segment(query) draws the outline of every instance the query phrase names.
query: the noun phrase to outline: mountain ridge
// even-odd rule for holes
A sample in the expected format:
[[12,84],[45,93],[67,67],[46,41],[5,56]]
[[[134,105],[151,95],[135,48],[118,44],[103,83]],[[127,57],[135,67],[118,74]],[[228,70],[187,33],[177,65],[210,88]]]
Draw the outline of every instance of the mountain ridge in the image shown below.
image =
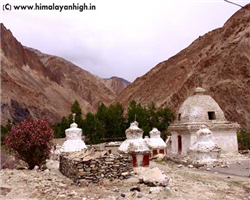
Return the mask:
[[17,122],[27,117],[39,118],[43,116],[54,122],[59,121],[63,116],[67,116],[70,112],[70,108],[74,100],[78,100],[83,110],[83,115],[89,112],[94,112],[101,103],[108,105],[115,100],[116,94],[94,75],[87,71],[60,57],[42,53],[38,50],[23,46],[1,22],[1,53],[0,51],[1,61],[1,120],[2,124],[6,124],[8,119],[14,122]]
[[116,95],[119,95],[130,83],[130,82],[122,78],[115,76],[113,76],[109,78],[104,78],[102,79],[105,85],[109,88],[114,91]]
[[[176,112],[186,98],[192,94],[194,88],[198,86],[205,88],[208,94],[212,96],[218,103],[225,113],[227,120],[239,122],[245,129],[250,130],[250,38],[250,12],[245,9],[241,9],[227,20],[223,27],[211,31],[193,41],[189,46],[167,60],[159,63],[143,76],[138,78],[126,88],[121,93],[115,100],[120,101],[126,108],[131,100],[135,100],[143,105],[147,105],[154,100],[157,107],[168,106]],[[245,7],[250,9],[250,3]]]

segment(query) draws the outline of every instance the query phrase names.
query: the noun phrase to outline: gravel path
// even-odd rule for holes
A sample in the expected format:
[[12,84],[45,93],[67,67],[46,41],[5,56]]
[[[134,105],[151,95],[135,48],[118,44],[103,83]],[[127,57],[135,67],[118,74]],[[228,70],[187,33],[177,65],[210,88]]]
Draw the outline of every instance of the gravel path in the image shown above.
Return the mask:
[[[171,178],[168,187],[149,187],[143,184],[138,184],[138,177],[133,177],[124,181],[117,180],[111,181],[107,180],[97,184],[92,184],[80,187],[73,184],[72,181],[63,176],[56,168],[59,165],[50,163],[51,170],[44,171],[22,170],[0,170],[1,178],[0,182],[1,188],[1,200],[8,200],[12,199],[25,200],[64,200],[68,199],[75,200],[93,200],[97,199],[106,200],[123,200],[138,199],[142,200],[146,199],[159,200],[167,199],[172,200],[180,200],[184,199],[195,200],[223,200],[250,200],[250,178],[233,176],[228,179],[228,175],[216,174],[213,172],[202,171],[197,169],[190,169],[186,167],[177,168],[177,165],[170,162],[165,162],[159,163],[151,162],[151,167],[159,167],[165,174]],[[137,188],[133,191],[130,191],[132,188]]]
[[232,175],[246,177],[250,178],[250,159],[249,161],[245,161],[238,163],[236,163],[228,164],[227,167],[223,167],[219,166],[213,167],[213,165],[210,165],[204,168],[202,169],[205,170],[209,167],[211,172],[216,172],[228,175]]

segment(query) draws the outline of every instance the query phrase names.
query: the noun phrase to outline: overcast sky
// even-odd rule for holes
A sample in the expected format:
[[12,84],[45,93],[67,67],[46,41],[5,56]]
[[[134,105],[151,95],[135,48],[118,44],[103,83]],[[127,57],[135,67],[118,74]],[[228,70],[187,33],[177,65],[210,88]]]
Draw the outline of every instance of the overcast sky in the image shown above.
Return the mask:
[[[14,10],[2,12],[1,20],[7,28],[11,30],[14,35],[23,45],[34,48],[46,53],[62,57],[70,61],[88,71],[103,78],[114,76],[118,76],[126,79],[132,81],[138,77],[143,75],[160,62],[168,59],[190,44],[197,38],[214,29],[222,26],[239,8],[222,0],[196,1],[181,1],[177,0],[173,1],[165,0],[161,1],[153,0],[122,0],[111,1],[105,0],[97,1],[87,1],[83,0],[67,1],[58,0],[48,1],[43,0],[21,1],[8,1],[2,0],[2,4],[8,3],[12,4],[33,5],[37,2],[46,5],[50,5],[54,2],[61,5],[81,4],[85,2],[88,6],[90,3],[96,6],[96,10],[91,10],[80,12],[76,10],[72,11],[14,11]],[[243,5],[245,5],[250,2],[250,1],[233,1]]]

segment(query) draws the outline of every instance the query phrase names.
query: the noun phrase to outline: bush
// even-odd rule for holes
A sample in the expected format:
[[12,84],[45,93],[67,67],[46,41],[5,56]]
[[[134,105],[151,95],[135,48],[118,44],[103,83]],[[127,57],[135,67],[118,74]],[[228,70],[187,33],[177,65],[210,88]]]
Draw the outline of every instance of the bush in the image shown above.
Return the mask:
[[250,149],[250,134],[245,131],[242,130],[238,132],[237,135],[239,150],[246,150]]
[[9,134],[6,138],[6,145],[17,154],[18,157],[23,160],[29,165],[29,169],[33,169],[36,165],[41,166],[49,156],[52,145],[53,133],[52,129],[50,127],[44,119],[36,120],[27,119],[14,126],[11,130]]
[[1,146],[5,144],[5,138],[8,133],[8,132],[7,128],[1,125]]

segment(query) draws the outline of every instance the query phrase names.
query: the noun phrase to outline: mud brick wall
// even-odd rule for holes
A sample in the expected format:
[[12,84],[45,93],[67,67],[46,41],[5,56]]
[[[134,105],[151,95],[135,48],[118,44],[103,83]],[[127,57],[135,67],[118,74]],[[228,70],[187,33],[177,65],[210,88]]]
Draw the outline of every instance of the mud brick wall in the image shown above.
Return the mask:
[[102,157],[92,159],[87,161],[83,161],[77,158],[72,159],[71,160],[67,154],[60,154],[60,164],[59,169],[61,173],[69,178],[75,182],[77,182],[80,180],[87,180],[85,181],[96,183],[103,179],[125,179],[130,177],[133,170],[132,165],[132,159],[130,155],[122,154],[116,154],[106,155]]

